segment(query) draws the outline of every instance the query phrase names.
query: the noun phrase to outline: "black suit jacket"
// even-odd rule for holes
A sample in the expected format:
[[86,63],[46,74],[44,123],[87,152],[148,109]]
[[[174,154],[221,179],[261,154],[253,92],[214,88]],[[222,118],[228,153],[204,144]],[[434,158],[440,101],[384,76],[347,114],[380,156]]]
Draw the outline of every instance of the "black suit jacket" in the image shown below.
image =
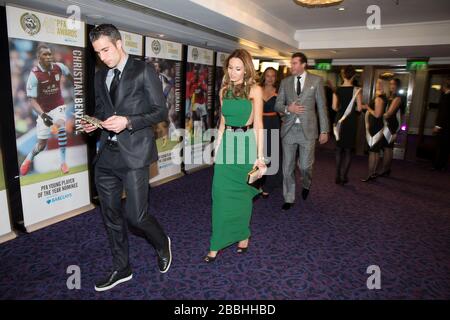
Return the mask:
[[[168,112],[162,89],[162,85],[152,65],[136,60],[130,56],[123,70],[116,93],[116,104],[113,106],[105,80],[109,69],[105,68],[98,71],[95,76],[95,111],[94,116],[103,121],[113,115],[123,116],[127,116],[131,119],[132,130],[125,129],[117,135],[118,146],[122,156],[127,166],[131,169],[135,169],[145,167],[158,160],[158,154],[153,130],[152,126],[160,122],[167,120]],[[104,149],[105,143],[109,135],[109,131],[103,129],[101,132],[99,150],[94,160],[95,163]]]
[[441,133],[449,135],[450,131],[450,93],[446,93],[448,94],[443,94],[441,98],[439,103],[438,112],[435,125],[441,127]]

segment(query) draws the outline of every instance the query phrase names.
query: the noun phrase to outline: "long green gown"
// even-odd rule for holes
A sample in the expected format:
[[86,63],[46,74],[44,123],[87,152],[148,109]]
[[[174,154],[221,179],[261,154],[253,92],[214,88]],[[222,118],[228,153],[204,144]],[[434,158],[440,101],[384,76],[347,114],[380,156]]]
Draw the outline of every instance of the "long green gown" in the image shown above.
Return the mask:
[[[253,203],[253,199],[260,191],[247,184],[247,174],[252,169],[257,156],[256,141],[254,129],[250,129],[245,132],[241,131],[231,131],[225,129],[215,160],[212,190],[212,233],[210,245],[210,251],[218,251],[232,244],[250,237],[250,222]],[[243,98],[229,98],[225,95],[222,105],[222,113],[225,119],[225,124],[230,126],[241,127],[245,126],[248,121],[252,111],[251,101]]]

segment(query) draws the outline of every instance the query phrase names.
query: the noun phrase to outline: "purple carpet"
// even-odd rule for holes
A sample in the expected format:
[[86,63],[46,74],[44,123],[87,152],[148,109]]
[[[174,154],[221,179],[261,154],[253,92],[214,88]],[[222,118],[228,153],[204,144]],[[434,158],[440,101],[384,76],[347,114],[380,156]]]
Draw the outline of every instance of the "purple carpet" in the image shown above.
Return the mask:
[[[366,157],[355,157],[350,174],[350,183],[345,187],[334,185],[334,157],[331,152],[322,150],[317,157],[310,197],[305,201],[298,197],[296,205],[286,213],[279,210],[283,202],[281,188],[267,199],[258,199],[255,203],[251,226],[252,234],[249,252],[245,255],[236,255],[234,247],[227,248],[213,265],[202,263],[202,257],[207,253],[210,234],[211,186],[213,169],[209,168],[158,187],[151,190],[150,212],[156,216],[172,239],[174,258],[170,271],[164,275],[158,272],[154,249],[141,238],[130,236],[130,257],[134,279],[105,293],[96,293],[93,288],[95,282],[111,269],[111,257],[99,210],[95,210],[0,245],[0,299],[450,299],[450,173],[431,172],[425,165],[400,161],[394,162],[392,178],[381,178],[368,184],[359,181],[366,173]],[[78,265],[81,270],[81,290],[69,290],[66,285],[68,275],[65,270],[71,265]],[[381,290],[369,290],[366,284],[368,277],[367,268],[372,265],[380,266],[381,273]]]

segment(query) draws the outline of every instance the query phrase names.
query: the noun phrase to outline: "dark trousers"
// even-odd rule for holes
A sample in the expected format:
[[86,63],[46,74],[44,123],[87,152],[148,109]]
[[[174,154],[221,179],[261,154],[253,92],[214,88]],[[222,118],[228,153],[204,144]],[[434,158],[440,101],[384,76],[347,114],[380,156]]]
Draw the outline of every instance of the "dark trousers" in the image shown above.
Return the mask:
[[[95,181],[98,192],[104,224],[106,229],[109,240],[112,253],[114,270],[122,270],[129,267],[129,254],[127,228],[127,224],[139,234],[141,234],[156,249],[159,254],[167,244],[167,238],[162,228],[156,219],[148,213],[149,187],[149,167],[134,169],[130,169],[126,167],[117,147],[106,146],[100,156],[95,167]],[[125,190],[126,196],[124,213],[122,211],[122,203],[121,199],[123,190]]]
[[447,166],[450,150],[450,134],[448,133],[440,133],[436,135],[437,143],[437,147],[436,152],[433,163],[433,167],[440,170],[445,168]]

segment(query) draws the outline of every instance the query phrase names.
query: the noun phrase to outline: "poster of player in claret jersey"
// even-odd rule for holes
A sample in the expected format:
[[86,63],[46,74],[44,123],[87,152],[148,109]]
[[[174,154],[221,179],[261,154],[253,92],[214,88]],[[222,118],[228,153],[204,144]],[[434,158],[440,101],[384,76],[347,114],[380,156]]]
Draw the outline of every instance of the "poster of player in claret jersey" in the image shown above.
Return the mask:
[[147,37],[145,47],[146,62],[153,65],[161,82],[164,96],[166,100],[166,106],[168,110],[168,120],[157,124],[154,128],[159,157],[157,174],[151,178],[150,182],[153,183],[181,175],[181,160],[180,155],[181,149],[180,138],[182,134],[180,130],[181,126],[182,112],[182,82],[181,82],[183,62],[183,45],[179,43],[173,42]]
[[222,84],[224,73],[223,67],[225,62],[229,55],[228,53],[221,52],[217,52],[216,55],[215,81],[215,91],[214,89],[215,94],[214,109],[213,126],[217,128],[218,126],[219,121],[220,117],[220,100],[219,95]]
[[189,46],[188,51],[186,71],[185,130],[185,148],[184,157],[185,169],[188,171],[203,166],[212,164],[212,159],[204,156],[205,149],[210,147],[211,134],[209,130],[213,128],[214,118],[213,102],[214,96],[213,73],[214,72],[213,57],[214,52],[210,50],[191,46]]
[[16,142],[18,153],[24,220],[25,227],[36,224],[54,217],[89,205],[89,186],[87,160],[87,148],[81,130],[80,117],[84,114],[85,102],[84,78],[85,74],[85,23],[78,21],[75,25],[70,24],[67,18],[11,6],[7,6],[7,20],[9,41],[11,76],[15,121]]

